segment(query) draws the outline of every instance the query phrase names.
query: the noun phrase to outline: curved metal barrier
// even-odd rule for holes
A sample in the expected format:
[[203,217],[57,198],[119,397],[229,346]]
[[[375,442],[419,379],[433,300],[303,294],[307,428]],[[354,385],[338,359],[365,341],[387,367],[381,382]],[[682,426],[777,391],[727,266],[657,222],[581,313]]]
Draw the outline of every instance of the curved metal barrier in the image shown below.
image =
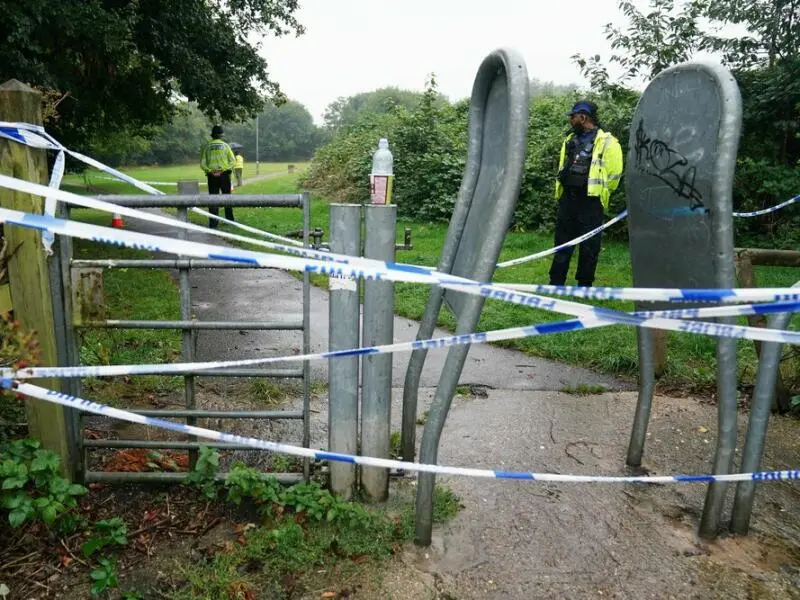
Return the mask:
[[[476,76],[471,97],[466,168],[439,262],[439,271],[483,281],[491,280],[516,204],[523,175],[528,127],[528,75],[524,61],[516,52],[508,49],[497,49],[484,59]],[[421,444],[420,461],[428,463],[436,463],[441,434],[469,348],[465,345],[450,348],[425,427]],[[456,335],[475,331],[485,298],[433,287],[416,339],[431,338],[443,299],[457,316]],[[420,378],[427,350],[413,351],[405,378],[402,439],[404,460],[414,460],[416,409]],[[416,542],[427,546],[431,539],[434,480],[432,473],[421,473],[418,481],[416,511]]]

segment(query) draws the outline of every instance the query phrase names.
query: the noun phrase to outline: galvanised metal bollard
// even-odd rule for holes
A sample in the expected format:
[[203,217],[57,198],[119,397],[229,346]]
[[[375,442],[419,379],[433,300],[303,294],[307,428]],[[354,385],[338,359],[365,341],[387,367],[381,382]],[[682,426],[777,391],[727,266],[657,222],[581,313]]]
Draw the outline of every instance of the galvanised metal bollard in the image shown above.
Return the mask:
[[[770,342],[762,344],[761,354],[743,451],[740,472],[758,471],[761,466],[772,402],[776,392],[776,381],[781,358],[782,344]],[[731,529],[733,533],[744,535],[748,533],[756,488],[755,480],[737,484],[732,512]],[[785,329],[792,316],[791,312],[772,315],[768,320],[768,328]]]
[[[362,377],[361,445],[363,455],[384,458],[388,458],[390,449],[390,417],[392,386],[392,354],[373,355],[363,356]],[[393,343],[393,302],[394,284],[389,281],[364,281],[363,346],[369,346]],[[366,205],[365,210],[365,232],[364,257],[394,262],[395,249],[396,205]],[[385,501],[388,496],[389,473],[387,468],[361,467],[361,486],[367,497],[376,501]]]
[[[329,361],[328,373],[329,393],[328,428],[328,447],[330,451],[349,454],[357,454],[358,426],[358,388],[359,358],[355,356]],[[359,280],[346,277],[331,276],[329,280],[329,351],[359,347],[360,313]],[[360,254],[361,204],[330,204],[329,211],[330,235],[331,252],[356,256]],[[330,462],[330,492],[349,498],[354,493],[356,472],[354,463]]]

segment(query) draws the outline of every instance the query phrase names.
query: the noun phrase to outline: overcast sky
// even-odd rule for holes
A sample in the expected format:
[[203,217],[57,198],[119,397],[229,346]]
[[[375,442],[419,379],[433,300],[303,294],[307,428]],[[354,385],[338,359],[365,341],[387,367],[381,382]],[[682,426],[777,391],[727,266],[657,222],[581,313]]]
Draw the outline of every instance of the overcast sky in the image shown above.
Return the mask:
[[[524,56],[530,77],[558,83],[586,83],[569,57],[576,53],[609,55],[609,47],[603,33],[603,25],[608,22],[625,23],[615,0],[332,0],[301,0],[301,7],[296,16],[307,29],[301,37],[271,38],[265,40],[263,53],[270,66],[270,73],[289,97],[305,104],[319,124],[325,107],[336,98],[387,86],[419,90],[423,88],[427,73],[435,72],[441,92],[453,100],[469,96],[474,78],[482,59],[492,50],[501,46],[512,47]],[[647,5],[646,1],[638,0],[637,5]]]

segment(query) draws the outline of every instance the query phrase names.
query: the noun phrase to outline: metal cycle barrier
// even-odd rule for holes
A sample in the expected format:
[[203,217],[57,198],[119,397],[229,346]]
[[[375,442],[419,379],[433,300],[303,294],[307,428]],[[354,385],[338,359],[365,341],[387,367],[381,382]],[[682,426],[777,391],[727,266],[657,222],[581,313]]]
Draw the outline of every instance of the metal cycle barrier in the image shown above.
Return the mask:
[[[302,354],[310,352],[310,273],[302,274],[302,311],[287,318],[259,321],[200,321],[192,318],[190,272],[196,269],[253,269],[260,265],[222,260],[181,258],[163,259],[132,259],[78,260],[73,257],[71,238],[61,237],[58,248],[63,296],[67,363],[71,365],[80,366],[79,331],[94,329],[169,329],[182,331],[182,361],[194,361],[197,336],[202,331],[243,330],[298,331],[302,333]],[[167,419],[185,419],[188,426],[196,425],[198,419],[243,419],[302,420],[302,445],[307,449],[310,445],[309,403],[310,399],[310,361],[303,361],[299,367],[285,368],[236,368],[201,370],[183,369],[174,374],[184,376],[185,409],[138,409],[129,411],[139,415]],[[80,284],[81,274],[119,268],[128,269],[164,269],[177,270],[180,299],[181,320],[84,320],[75,308],[75,287]],[[291,378],[300,380],[302,389],[302,410],[206,410],[197,407],[195,384],[197,377]],[[127,448],[188,450],[193,464],[200,446],[229,450],[253,450],[251,445],[200,441],[192,435],[187,441],[89,439],[83,435],[84,412],[75,411],[72,428],[79,456],[77,467],[79,478],[85,482],[156,482],[181,480],[187,473],[101,471],[91,470],[90,454],[93,450]],[[177,219],[188,221],[188,208],[212,204],[223,207],[296,208],[303,212],[303,246],[309,248],[310,197],[308,193],[285,195],[217,195],[211,200],[207,194],[160,195],[96,196],[100,200],[131,208],[177,208]],[[303,458],[303,473],[275,473],[276,478],[283,483],[290,483],[309,478],[310,458]],[[66,380],[70,394],[80,395],[80,379]],[[183,229],[178,231],[178,239],[187,240],[187,231]],[[69,205],[63,204],[62,212],[67,219],[70,211]]]
[[[484,281],[491,280],[516,204],[523,175],[528,123],[528,77],[525,62],[516,52],[506,48],[500,48],[483,59],[475,78],[470,103],[467,156],[464,175],[439,260],[438,271],[444,275]],[[439,442],[470,346],[450,347],[429,411],[420,446],[420,461],[428,463],[437,463]],[[457,318],[455,335],[466,335],[476,330],[485,297],[460,293],[466,290],[441,287],[432,288],[417,334],[418,341],[431,338],[443,302]],[[415,455],[417,407],[421,376],[428,349],[423,347],[412,351],[404,379],[401,445],[404,460],[412,460]],[[435,479],[431,473],[421,473],[417,487],[415,525],[415,541],[422,546],[431,544]]]

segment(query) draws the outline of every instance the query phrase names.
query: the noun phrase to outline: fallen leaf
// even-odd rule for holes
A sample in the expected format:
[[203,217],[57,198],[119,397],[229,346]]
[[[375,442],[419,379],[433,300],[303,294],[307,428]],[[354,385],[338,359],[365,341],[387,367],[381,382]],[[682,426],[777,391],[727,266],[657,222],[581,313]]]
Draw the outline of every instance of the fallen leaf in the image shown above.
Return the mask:
[[701,426],[696,429],[696,431],[699,433],[707,433],[709,429],[703,426]]
[[241,523],[233,525],[233,531],[238,534],[241,534],[251,529],[256,528],[256,525],[253,523]]
[[321,594],[321,598],[334,598],[338,595],[337,594],[336,592],[326,591]]

